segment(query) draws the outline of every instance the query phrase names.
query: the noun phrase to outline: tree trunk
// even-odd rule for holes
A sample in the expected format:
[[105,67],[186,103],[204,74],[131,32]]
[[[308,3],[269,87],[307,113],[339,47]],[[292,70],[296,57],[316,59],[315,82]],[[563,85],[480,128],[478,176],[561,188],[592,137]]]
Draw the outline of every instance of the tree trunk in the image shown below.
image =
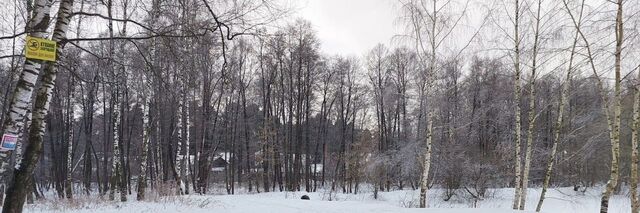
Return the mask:
[[567,102],[569,98],[569,91],[571,83],[571,76],[573,68],[573,62],[576,52],[575,52],[578,39],[578,32],[576,32],[573,43],[566,76],[562,91],[561,97],[558,109],[558,115],[555,126],[554,133],[554,138],[553,143],[548,161],[544,180],[541,194],[536,208],[536,212],[540,212],[547,191],[550,184],[550,180],[552,175],[553,167],[554,165],[562,127],[564,114],[564,109]]
[[514,24],[515,28],[514,40],[515,44],[515,64],[514,62],[515,72],[514,84],[515,88],[514,93],[515,98],[514,102],[515,106],[515,171],[515,195],[512,208],[517,209],[519,208],[522,194],[521,179],[521,153],[520,155],[521,147],[521,111],[520,106],[521,94],[520,96],[521,89],[520,80],[521,76],[520,69],[520,51],[519,28],[519,0],[515,0],[515,20]]
[[[614,111],[614,119],[609,119],[609,127],[610,131],[612,159],[611,164],[610,178],[603,193],[600,212],[603,213],[607,213],[608,211],[609,200],[618,184],[619,172],[619,152],[620,146],[619,142],[620,136],[621,106],[621,70],[623,35],[623,22],[622,18],[623,12],[623,0],[617,0],[617,11],[615,28],[616,36],[615,65],[614,64],[615,72]],[[609,110],[605,108],[604,110]]]
[[147,177],[148,160],[149,138],[151,127],[150,129],[149,116],[149,109],[150,105],[146,96],[142,101],[143,109],[143,131],[142,135],[143,135],[142,147],[140,159],[140,172],[138,177],[137,190],[137,200],[140,201],[145,199],[145,192],[147,185],[146,177]]
[[431,161],[432,145],[433,123],[433,114],[430,110],[427,117],[427,128],[425,138],[425,151],[423,163],[423,171],[421,179],[420,188],[420,208],[427,208],[427,201],[428,179]]
[[[631,143],[631,150],[632,148],[631,157],[631,168],[630,177],[631,205],[632,213],[638,213],[640,209],[640,202],[638,199],[638,194],[637,190],[638,186],[638,165],[639,161],[638,156],[638,131],[640,127],[640,91],[637,86],[634,87],[635,93],[634,97],[633,114],[632,134]],[[638,70],[638,80],[640,80],[640,70]]]
[[183,180],[184,186],[183,185],[184,190],[184,194],[189,194],[189,177],[190,155],[189,147],[190,137],[190,124],[189,105],[187,100],[189,100],[187,97],[188,92],[184,92],[182,112],[178,112],[183,115],[182,122],[183,130],[183,145],[184,153],[182,161],[181,172],[181,176]]
[[540,32],[539,28],[540,24],[541,14],[540,15],[542,1],[538,0],[538,4],[535,29],[534,36],[533,56],[532,65],[532,70],[529,85],[530,85],[529,92],[530,92],[529,99],[528,125],[527,136],[527,146],[525,156],[525,162],[524,169],[522,177],[522,185],[519,209],[524,211],[525,207],[528,188],[528,181],[532,156],[532,149],[534,137],[534,129],[536,117],[535,103],[536,103],[535,88],[537,65],[537,61],[539,45],[539,40]]
[[[85,192],[88,196],[91,190],[92,174],[92,162],[91,151],[93,147],[92,139],[93,125],[94,108],[95,100],[95,90],[96,84],[95,82],[98,78],[98,74],[96,73],[93,78],[93,82],[89,82],[89,87],[87,93],[87,101],[83,101],[84,105],[83,107],[84,113],[83,117],[84,121],[84,134],[85,138],[84,159],[84,169],[83,173],[84,177],[83,184],[84,184]],[[98,188],[100,188],[100,183],[98,180]],[[99,169],[95,170],[99,172]]]
[[[4,122],[0,133],[0,137],[5,134],[15,135],[19,135],[24,126],[24,121],[25,115],[31,106],[31,100],[33,91],[40,72],[41,64],[40,60],[26,58],[20,76],[12,94],[11,101],[7,111],[4,117]],[[46,31],[49,25],[50,19],[50,9],[52,2],[51,0],[36,0],[33,12],[25,30],[31,36],[40,38],[44,38],[48,35]],[[4,181],[8,179],[10,169],[9,160],[11,151],[0,151],[0,175],[3,181],[0,181],[2,185],[9,184]],[[27,4],[27,7],[32,6]]]
[[67,199],[73,199],[73,184],[72,180],[73,168],[73,152],[74,130],[74,117],[73,113],[74,109],[73,105],[74,93],[74,84],[72,79],[69,88],[69,93],[67,113],[68,119],[68,137],[67,142],[68,140],[67,159],[67,171],[65,183],[65,192]]
[[[186,127],[183,127],[183,120],[184,96],[185,96],[184,92],[181,92],[181,97],[179,97],[178,109],[177,116],[178,114],[177,129],[178,137],[176,149],[175,168],[175,177],[178,190],[176,193],[178,195],[183,195],[185,190],[184,185],[182,178],[183,170],[182,171],[184,160],[184,156],[181,156],[181,152],[183,147],[184,142],[183,129]],[[181,84],[181,91],[184,91],[184,86]]]
[[[7,197],[4,202],[3,213],[17,213],[22,212],[23,205],[27,194],[31,192],[29,182],[41,154],[43,146],[43,138],[46,125],[45,118],[47,115],[57,73],[57,67],[54,62],[48,62],[42,77],[42,83],[38,89],[35,99],[32,122],[29,128],[29,144],[27,145],[22,164],[15,172],[15,176],[13,184],[7,189]],[[70,16],[73,6],[73,0],[65,0],[61,1],[57,19],[52,38],[54,41],[59,42],[65,39],[70,20]],[[58,49],[58,58],[59,58],[64,46],[60,45]],[[43,14],[36,12],[35,16]],[[42,9],[37,7],[36,11]]]

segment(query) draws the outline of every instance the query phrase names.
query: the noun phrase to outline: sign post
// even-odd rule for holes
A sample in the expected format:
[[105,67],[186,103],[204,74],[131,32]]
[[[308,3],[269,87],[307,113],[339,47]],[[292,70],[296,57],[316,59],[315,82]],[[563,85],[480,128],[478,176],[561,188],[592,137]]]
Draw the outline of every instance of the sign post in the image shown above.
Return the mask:
[[5,134],[4,134],[0,143],[0,151],[6,151],[15,150],[18,137],[17,135]]
[[25,52],[27,58],[43,60],[48,61],[56,61],[56,53],[57,45],[55,41],[34,37],[28,36],[26,37]]

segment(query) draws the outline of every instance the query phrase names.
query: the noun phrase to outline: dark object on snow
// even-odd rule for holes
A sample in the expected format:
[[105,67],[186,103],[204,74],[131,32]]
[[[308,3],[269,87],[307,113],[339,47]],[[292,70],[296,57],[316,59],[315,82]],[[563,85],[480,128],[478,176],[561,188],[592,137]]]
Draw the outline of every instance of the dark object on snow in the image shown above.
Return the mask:
[[303,200],[310,200],[309,196],[305,195],[304,195],[300,198]]

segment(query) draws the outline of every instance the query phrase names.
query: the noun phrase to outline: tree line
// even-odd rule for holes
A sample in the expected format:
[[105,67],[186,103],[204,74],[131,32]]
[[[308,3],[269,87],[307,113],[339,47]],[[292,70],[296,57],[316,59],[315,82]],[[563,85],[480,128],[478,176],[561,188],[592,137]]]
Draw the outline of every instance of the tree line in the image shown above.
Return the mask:
[[[540,211],[547,189],[552,186],[571,186],[579,192],[606,182],[601,211],[606,213],[610,196],[627,184],[631,186],[632,212],[638,212],[637,183],[637,130],[640,124],[640,104],[634,60],[637,30],[630,29],[637,19],[631,12],[640,5],[630,1],[616,0],[597,6],[583,0],[544,1],[540,0],[515,0],[481,5],[486,11],[471,13],[477,1],[401,0],[399,20],[407,27],[400,44],[375,46],[360,57],[325,54],[312,23],[301,19],[286,21],[294,10],[277,1],[137,0],[38,0],[12,3],[11,24],[1,38],[11,49],[0,58],[2,133],[20,136],[16,150],[0,152],[1,188],[5,197],[3,212],[21,212],[24,202],[44,197],[44,191],[54,190],[59,199],[71,199],[78,194],[96,194],[109,200],[127,201],[127,194],[137,194],[138,201],[148,199],[148,193],[161,195],[206,194],[219,188],[232,195],[239,190],[252,192],[329,190],[350,193],[377,192],[404,189],[421,189],[419,207],[427,207],[428,188],[443,188],[442,200],[468,196],[477,201],[489,195],[490,188],[515,187],[513,209],[524,209],[529,185],[544,188],[536,209]],[[57,61],[43,61],[23,57],[23,35],[50,39],[58,43]],[[465,28],[468,17],[483,15],[479,27]],[[104,23],[106,28],[89,28],[91,22]]]

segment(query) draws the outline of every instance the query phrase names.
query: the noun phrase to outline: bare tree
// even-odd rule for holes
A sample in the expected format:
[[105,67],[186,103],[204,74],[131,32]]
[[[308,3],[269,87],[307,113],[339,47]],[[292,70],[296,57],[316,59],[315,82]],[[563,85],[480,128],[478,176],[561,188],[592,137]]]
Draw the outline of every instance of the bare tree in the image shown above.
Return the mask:
[[[52,61],[46,64],[42,78],[42,82],[36,94],[35,99],[32,122],[29,128],[29,143],[25,150],[24,159],[20,168],[16,170],[13,184],[8,188],[7,195],[8,199],[4,201],[3,213],[22,212],[24,200],[28,192],[32,175],[39,158],[42,151],[43,141],[46,126],[45,122],[45,118],[48,113],[49,104],[54,86],[57,72],[57,67]],[[53,41],[60,42],[65,39],[69,24],[71,11],[73,7],[73,0],[61,1],[52,38]],[[64,46],[57,49],[59,56]],[[40,15],[38,12],[34,16]]]
[[[451,10],[456,7],[455,2],[448,0],[444,1],[432,0],[411,0],[407,1],[401,1],[403,10],[407,16],[407,22],[410,36],[415,43],[418,61],[424,67],[425,83],[424,81],[425,97],[420,97],[427,99],[434,86],[435,78],[435,73],[438,73],[439,67],[437,54],[442,44],[448,39],[459,23],[466,14],[469,1],[463,2],[461,11],[457,13],[448,14],[444,11]],[[427,204],[426,198],[428,177],[431,160],[431,147],[433,132],[433,110],[428,110],[426,118],[426,133],[424,137],[425,147],[422,166],[424,167],[421,179],[420,208],[426,208]]]
[[514,182],[515,190],[515,196],[512,208],[514,209],[518,209],[520,205],[522,194],[523,188],[522,190],[521,179],[522,179],[521,174],[522,167],[520,150],[521,152],[521,109],[520,105],[521,93],[521,85],[520,81],[521,77],[520,60],[521,55],[520,42],[521,42],[519,29],[520,25],[520,12],[521,8],[520,5],[519,0],[515,0],[514,19],[514,39],[513,39],[515,47],[514,48],[514,69],[515,74],[513,83],[515,88],[514,93],[515,101],[514,99],[515,109],[515,156],[515,184]]
[[611,2],[616,5],[615,34],[614,68],[615,76],[613,101],[613,116],[610,115],[611,103],[609,103],[609,99],[601,78],[598,73],[590,42],[582,30],[581,26],[572,12],[566,0],[562,0],[566,9],[587,50],[586,56],[594,76],[596,78],[601,97],[603,101],[602,107],[607,121],[612,155],[610,173],[610,177],[602,196],[600,212],[604,213],[608,212],[609,200],[618,184],[619,174],[620,125],[621,109],[621,74],[622,52],[624,36],[623,6],[623,1]]
[[[32,94],[38,78],[40,74],[41,62],[35,59],[25,59],[23,69],[20,73],[18,81],[14,89],[10,104],[9,104],[7,113],[4,117],[3,127],[0,135],[8,135],[17,137],[24,126],[24,119],[31,103]],[[46,0],[36,0],[33,6],[33,13],[29,17],[31,18],[27,23],[25,31],[31,36],[41,38],[45,38],[47,34],[46,30],[49,25],[50,19],[50,10],[52,1]],[[10,169],[9,159],[11,151],[2,151],[0,154],[0,176],[6,181]],[[8,184],[3,181],[2,185]],[[31,5],[27,5],[29,8]]]
[[[556,156],[562,128],[565,114],[565,107],[568,101],[572,75],[572,71],[575,69],[574,65],[574,61],[576,53],[576,47],[578,42],[579,36],[577,31],[576,31],[571,48],[570,56],[562,90],[558,108],[557,120],[556,120],[553,139],[553,143],[547,164],[545,175],[542,188],[542,191],[536,208],[536,212],[540,212],[542,207],[543,202],[550,183],[554,165],[556,160]],[[578,17],[578,23],[581,23],[582,15],[582,7]]]

